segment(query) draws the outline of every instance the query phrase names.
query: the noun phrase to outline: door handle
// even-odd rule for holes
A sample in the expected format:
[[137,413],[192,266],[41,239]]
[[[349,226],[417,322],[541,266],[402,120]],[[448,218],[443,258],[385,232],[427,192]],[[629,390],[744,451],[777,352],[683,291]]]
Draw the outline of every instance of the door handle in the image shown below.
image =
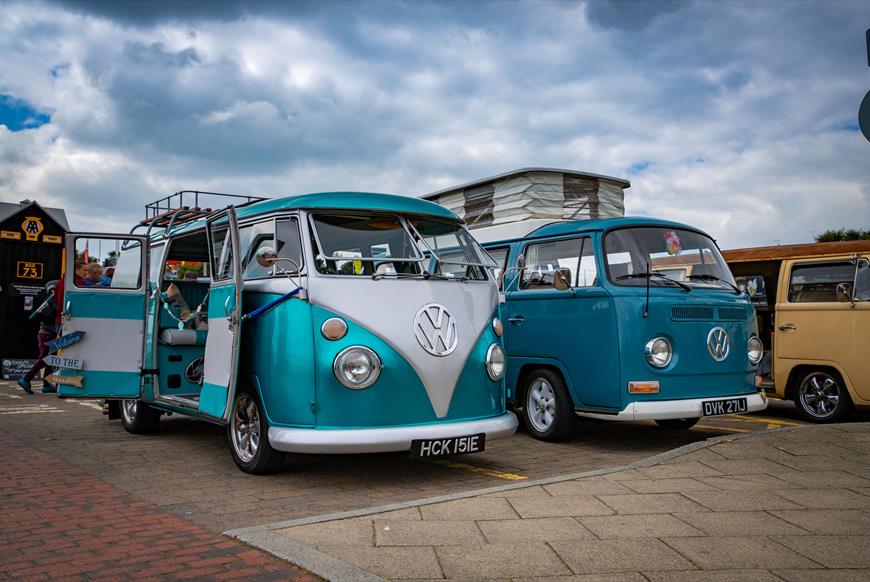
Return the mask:
[[63,318],[67,321],[71,321],[71,303],[70,301],[66,301],[64,308],[64,309],[61,314]]
[[778,330],[781,331],[796,331],[797,327],[793,324],[787,323],[788,324],[783,324],[778,326]]
[[524,316],[520,315],[516,315],[518,316],[509,317],[508,320],[509,323],[521,325],[525,320]]
[[231,310],[229,306],[230,301],[232,301],[235,299],[231,296],[226,298],[224,305],[224,310],[227,320],[232,320],[236,310],[234,305]]

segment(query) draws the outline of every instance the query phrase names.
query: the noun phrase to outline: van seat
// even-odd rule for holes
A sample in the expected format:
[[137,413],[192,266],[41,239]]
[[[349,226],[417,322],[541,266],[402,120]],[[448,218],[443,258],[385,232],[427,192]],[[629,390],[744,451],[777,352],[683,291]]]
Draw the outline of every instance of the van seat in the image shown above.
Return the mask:
[[163,345],[178,346],[204,346],[206,342],[207,334],[206,330],[176,329],[161,329],[159,336],[159,340]]

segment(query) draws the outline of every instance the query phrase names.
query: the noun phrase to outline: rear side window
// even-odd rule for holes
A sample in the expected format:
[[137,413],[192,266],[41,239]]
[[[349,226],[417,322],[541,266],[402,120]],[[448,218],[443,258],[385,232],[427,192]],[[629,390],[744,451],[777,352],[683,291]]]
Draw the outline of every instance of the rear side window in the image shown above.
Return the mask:
[[847,261],[843,262],[819,263],[793,266],[791,274],[788,296],[789,302],[797,303],[816,302],[848,302],[851,298],[855,267],[853,263]]

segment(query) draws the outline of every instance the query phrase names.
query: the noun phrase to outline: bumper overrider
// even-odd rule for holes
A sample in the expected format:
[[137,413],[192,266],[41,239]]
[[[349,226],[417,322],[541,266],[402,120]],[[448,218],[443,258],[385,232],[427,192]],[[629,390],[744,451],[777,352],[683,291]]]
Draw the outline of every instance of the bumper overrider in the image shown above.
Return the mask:
[[340,454],[410,451],[412,441],[422,439],[440,439],[485,433],[488,440],[509,436],[516,431],[518,424],[516,416],[511,412],[506,412],[496,417],[468,421],[408,426],[356,429],[309,429],[270,427],[268,433],[269,440],[271,447],[282,452],[321,454]]
[[698,418],[703,416],[703,409],[702,402],[720,400],[731,398],[747,398],[747,412],[753,412],[764,410],[767,406],[767,396],[763,393],[753,393],[751,394],[738,394],[731,396],[722,396],[688,399],[632,402],[616,415],[578,412],[578,416],[614,421],[630,421]]

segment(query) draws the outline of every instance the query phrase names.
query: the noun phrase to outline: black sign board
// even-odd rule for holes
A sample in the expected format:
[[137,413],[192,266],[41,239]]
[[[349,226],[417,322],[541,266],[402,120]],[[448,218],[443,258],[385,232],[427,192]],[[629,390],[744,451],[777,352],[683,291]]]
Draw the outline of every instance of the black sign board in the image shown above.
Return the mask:
[[24,359],[2,359],[2,380],[16,380],[22,377],[32,367],[36,360]]

